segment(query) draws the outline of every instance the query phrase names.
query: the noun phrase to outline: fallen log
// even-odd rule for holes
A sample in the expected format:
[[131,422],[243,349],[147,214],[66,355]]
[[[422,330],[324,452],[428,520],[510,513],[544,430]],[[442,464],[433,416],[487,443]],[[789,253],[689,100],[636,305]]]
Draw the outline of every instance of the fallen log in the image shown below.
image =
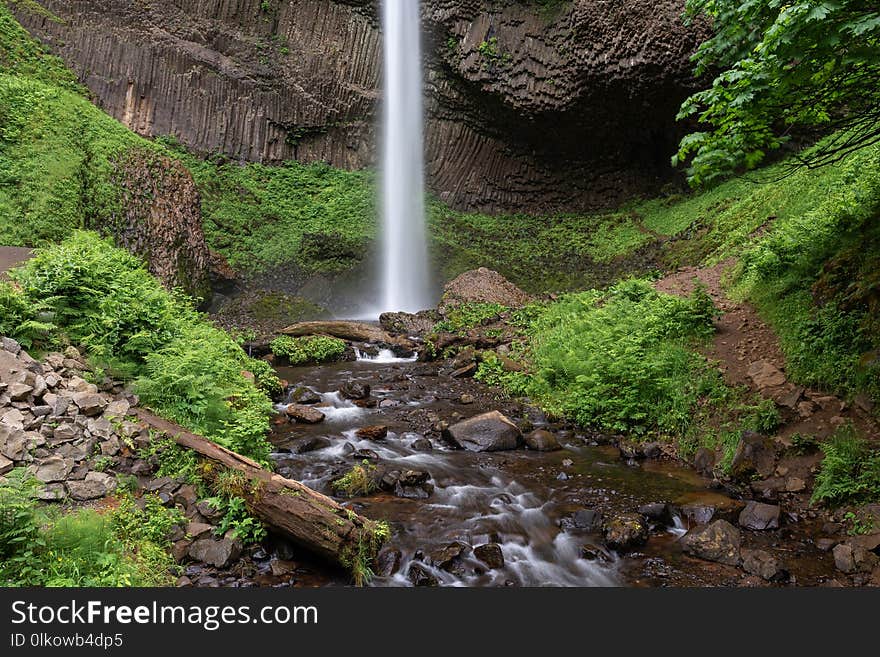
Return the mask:
[[380,327],[363,322],[343,321],[310,321],[297,323],[280,330],[281,334],[297,337],[313,335],[326,335],[349,341],[386,344],[412,350],[416,347],[413,342],[401,336],[392,336]]
[[150,427],[172,438],[178,445],[191,450],[214,465],[241,473],[241,484],[234,492],[245,500],[249,510],[273,531],[286,537],[298,545],[330,561],[341,565],[352,572],[356,584],[360,585],[369,575],[373,561],[379,548],[388,535],[387,525],[360,516],[331,499],[298,482],[268,471],[253,460],[231,451],[207,439],[143,409],[134,409],[139,419]]

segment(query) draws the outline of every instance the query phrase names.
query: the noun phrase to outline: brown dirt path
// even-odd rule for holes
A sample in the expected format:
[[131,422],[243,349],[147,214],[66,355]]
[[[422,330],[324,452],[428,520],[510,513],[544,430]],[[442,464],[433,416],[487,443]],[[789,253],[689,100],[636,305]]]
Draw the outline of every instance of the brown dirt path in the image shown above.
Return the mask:
[[0,246],[0,280],[6,280],[5,272],[14,267],[24,262],[30,258],[32,254],[32,250],[25,248]]
[[777,437],[784,444],[795,432],[824,439],[839,426],[851,420],[865,435],[879,437],[877,424],[864,409],[850,405],[833,395],[799,386],[789,381],[785,374],[785,360],[777,336],[771,327],[764,322],[750,303],[732,301],[723,290],[722,282],[736,262],[733,258],[710,267],[687,267],[670,274],[654,283],[658,291],[682,296],[692,293],[698,283],[702,283],[723,315],[716,322],[717,331],[712,346],[705,352],[708,357],[719,362],[726,381],[732,385],[743,385],[776,402],[785,422]]

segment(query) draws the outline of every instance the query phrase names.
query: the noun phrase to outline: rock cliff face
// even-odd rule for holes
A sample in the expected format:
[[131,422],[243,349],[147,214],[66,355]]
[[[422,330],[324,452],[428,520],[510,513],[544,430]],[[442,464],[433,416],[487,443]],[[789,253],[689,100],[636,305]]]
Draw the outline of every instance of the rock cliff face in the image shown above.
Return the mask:
[[[426,141],[429,182],[438,195],[455,206],[492,210],[582,209],[615,202],[628,195],[649,191],[670,175],[668,160],[679,135],[674,112],[693,84],[688,57],[702,37],[701,29],[682,25],[683,0],[557,0],[514,2],[510,0],[424,0],[427,114]],[[197,151],[265,162],[323,160],[342,168],[366,167],[374,161],[381,66],[381,37],[376,0],[40,0],[60,21],[17,8],[19,20],[76,69],[103,108],[143,136],[173,135]]]

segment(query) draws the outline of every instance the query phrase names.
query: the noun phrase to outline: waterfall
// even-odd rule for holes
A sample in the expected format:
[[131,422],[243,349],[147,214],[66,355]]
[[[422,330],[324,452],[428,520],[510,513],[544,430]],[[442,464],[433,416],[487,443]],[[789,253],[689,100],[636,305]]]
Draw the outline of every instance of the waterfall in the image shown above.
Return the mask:
[[432,306],[428,271],[425,218],[423,135],[423,101],[420,4],[417,0],[383,0],[384,52],[384,96],[382,138],[382,242],[381,301],[383,310],[415,312]]

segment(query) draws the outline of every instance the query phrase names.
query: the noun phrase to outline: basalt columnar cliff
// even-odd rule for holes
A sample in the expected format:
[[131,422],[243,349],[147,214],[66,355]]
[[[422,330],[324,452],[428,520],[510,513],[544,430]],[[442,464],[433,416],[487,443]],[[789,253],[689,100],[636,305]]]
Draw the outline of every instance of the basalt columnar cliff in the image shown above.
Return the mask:
[[[440,198],[455,206],[487,210],[579,210],[614,203],[634,194],[649,191],[670,177],[669,159],[682,129],[674,123],[676,109],[695,84],[689,57],[703,36],[701,27],[683,24],[683,0],[588,0],[529,2],[474,0],[426,0],[423,5],[427,66],[427,159],[429,183]],[[337,167],[355,169],[374,163],[381,63],[381,39],[376,0],[44,0],[42,12],[25,2],[16,6],[18,20],[74,68],[103,108],[142,136],[172,135],[199,153],[223,153],[242,160],[265,162],[324,160]]]

